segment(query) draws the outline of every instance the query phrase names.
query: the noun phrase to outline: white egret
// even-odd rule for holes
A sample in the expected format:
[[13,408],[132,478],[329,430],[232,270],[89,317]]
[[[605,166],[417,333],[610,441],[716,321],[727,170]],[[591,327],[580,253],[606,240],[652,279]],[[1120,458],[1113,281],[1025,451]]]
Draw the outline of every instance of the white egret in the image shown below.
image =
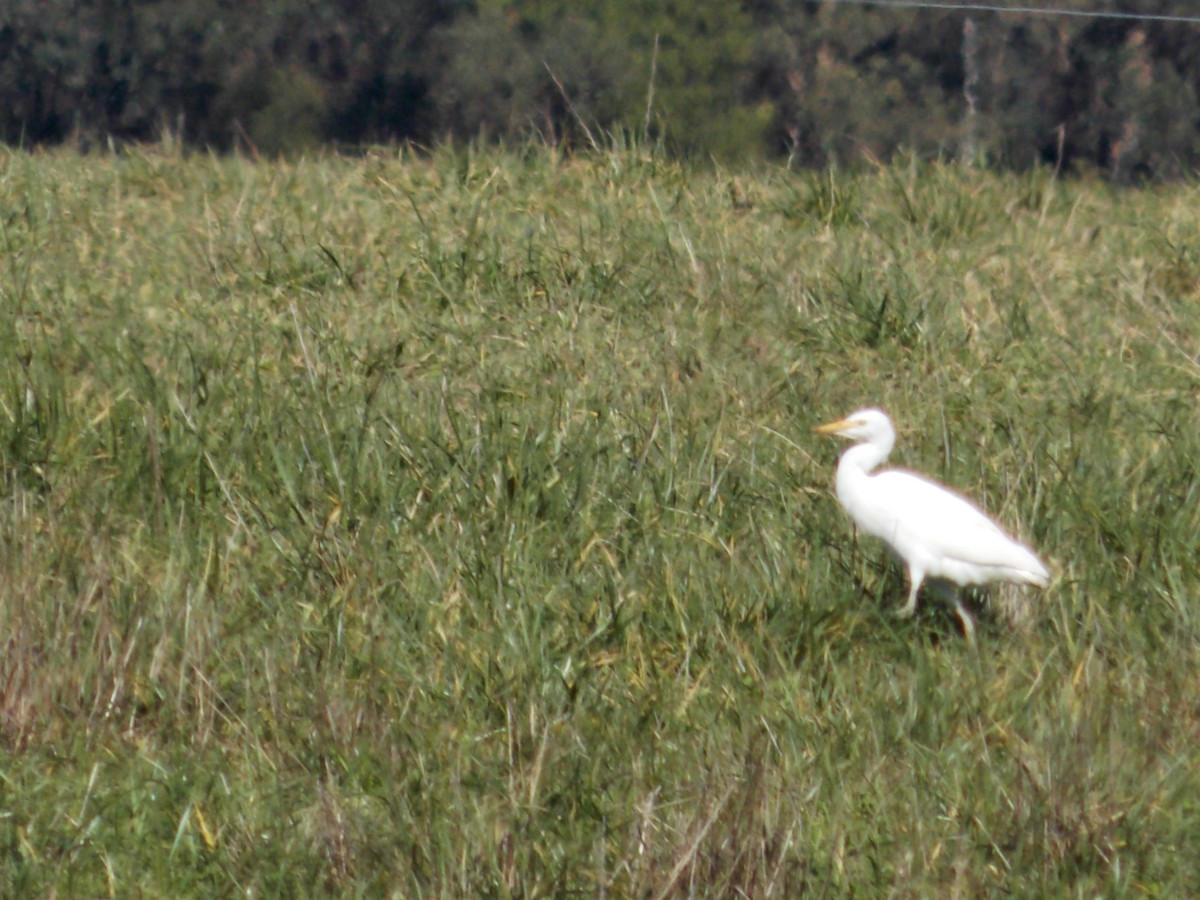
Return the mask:
[[817,433],[846,437],[857,442],[842,454],[836,472],[836,496],[859,529],[883,541],[890,551],[907,566],[910,588],[907,602],[897,613],[904,618],[914,614],[920,585],[926,580],[952,602],[962,622],[967,640],[974,641],[974,625],[954,587],[1004,582],[1046,587],[1050,574],[1032,550],[1009,536],[972,502],[944,486],[914,473],[900,470],[873,471],[887,459],[895,443],[895,430],[889,417],[880,409],[863,409],[816,429]]

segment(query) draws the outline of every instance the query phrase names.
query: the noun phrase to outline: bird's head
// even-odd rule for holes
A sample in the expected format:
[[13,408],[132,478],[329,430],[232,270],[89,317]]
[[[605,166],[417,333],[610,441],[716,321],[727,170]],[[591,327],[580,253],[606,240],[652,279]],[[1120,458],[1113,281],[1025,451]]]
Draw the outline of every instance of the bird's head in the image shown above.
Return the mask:
[[895,438],[895,431],[890,419],[882,410],[875,408],[864,408],[856,411],[841,419],[816,428],[815,432],[821,434],[835,435],[860,442],[891,445]]

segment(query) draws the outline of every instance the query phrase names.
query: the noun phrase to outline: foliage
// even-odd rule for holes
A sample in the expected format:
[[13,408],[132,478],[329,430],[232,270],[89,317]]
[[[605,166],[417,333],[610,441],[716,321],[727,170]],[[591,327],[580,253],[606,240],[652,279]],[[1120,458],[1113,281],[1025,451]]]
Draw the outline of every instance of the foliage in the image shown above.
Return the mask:
[[[656,140],[678,156],[713,156],[725,162],[784,156],[807,166],[849,166],[915,152],[925,159],[955,157],[1018,169],[1040,164],[1102,171],[1115,180],[1183,177],[1200,162],[1196,132],[1200,124],[1200,30],[1183,23],[974,10],[888,8],[786,0],[569,3],[558,0],[164,0],[153,1],[12,0],[0,6],[0,139],[14,145],[156,141],[165,133],[193,147],[270,153],[308,150],[319,141],[354,147],[401,141],[430,146],[446,138],[521,141],[532,133],[557,146],[598,148],[613,139]],[[1064,10],[1126,10],[1114,0],[1061,0]],[[1169,3],[1144,12],[1178,12]]]
[[[675,162],[633,144],[580,160],[540,146],[263,161],[177,153],[177,146],[101,155],[4,153],[0,341],[0,621],[6,639],[0,661],[0,890],[9,895],[209,896],[226,894],[611,895],[1193,895],[1200,878],[1197,728],[1200,329],[1188,311],[1200,295],[1196,186],[1134,191],[1034,171],[1006,176],[910,161],[866,173],[737,175]],[[887,406],[901,425],[900,461],[966,489],[1045,554],[1057,576],[1021,634],[984,617],[977,652],[961,639],[950,610],[928,601],[913,622],[893,618],[904,580],[876,546],[857,542],[829,491],[836,449],[808,429],[867,400]]]
[[509,137],[534,131],[550,142],[577,144],[595,139],[594,134],[620,120],[635,67],[630,50],[595,22],[570,9],[547,11],[542,17],[525,21],[500,5],[487,5],[471,15],[463,15],[437,33],[435,74],[429,87],[440,122],[457,134]]

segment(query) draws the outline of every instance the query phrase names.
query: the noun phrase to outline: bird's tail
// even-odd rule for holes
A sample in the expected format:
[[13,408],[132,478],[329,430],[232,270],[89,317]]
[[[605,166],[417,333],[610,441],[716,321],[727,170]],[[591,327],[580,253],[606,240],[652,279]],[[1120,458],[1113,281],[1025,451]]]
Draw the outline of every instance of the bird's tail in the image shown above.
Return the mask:
[[1011,580],[1024,584],[1032,585],[1043,588],[1049,584],[1050,574],[1046,566],[1031,549],[1022,544],[1017,544],[1020,558],[1017,565],[1013,566],[1013,570]]

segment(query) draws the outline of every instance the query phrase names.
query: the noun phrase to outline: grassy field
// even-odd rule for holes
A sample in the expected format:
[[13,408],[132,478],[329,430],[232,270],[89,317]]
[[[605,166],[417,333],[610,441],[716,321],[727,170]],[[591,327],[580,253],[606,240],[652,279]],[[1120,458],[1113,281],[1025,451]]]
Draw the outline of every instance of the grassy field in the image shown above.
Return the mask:
[[[292,896],[320,892],[374,896],[1189,896],[1200,888],[1200,189],[1194,183],[1124,191],[1096,182],[902,163],[856,176],[686,167],[635,147],[577,160],[532,148],[262,164],[149,150],[114,156],[0,154],[0,639],[0,894],[7,896]],[[948,607],[927,599],[914,621],[896,620],[905,578],[875,544],[857,539],[830,491],[838,444],[810,430],[865,403],[885,405],[901,427],[895,460],[967,491],[1050,561],[1055,580],[1018,629],[985,610],[973,650]]]

